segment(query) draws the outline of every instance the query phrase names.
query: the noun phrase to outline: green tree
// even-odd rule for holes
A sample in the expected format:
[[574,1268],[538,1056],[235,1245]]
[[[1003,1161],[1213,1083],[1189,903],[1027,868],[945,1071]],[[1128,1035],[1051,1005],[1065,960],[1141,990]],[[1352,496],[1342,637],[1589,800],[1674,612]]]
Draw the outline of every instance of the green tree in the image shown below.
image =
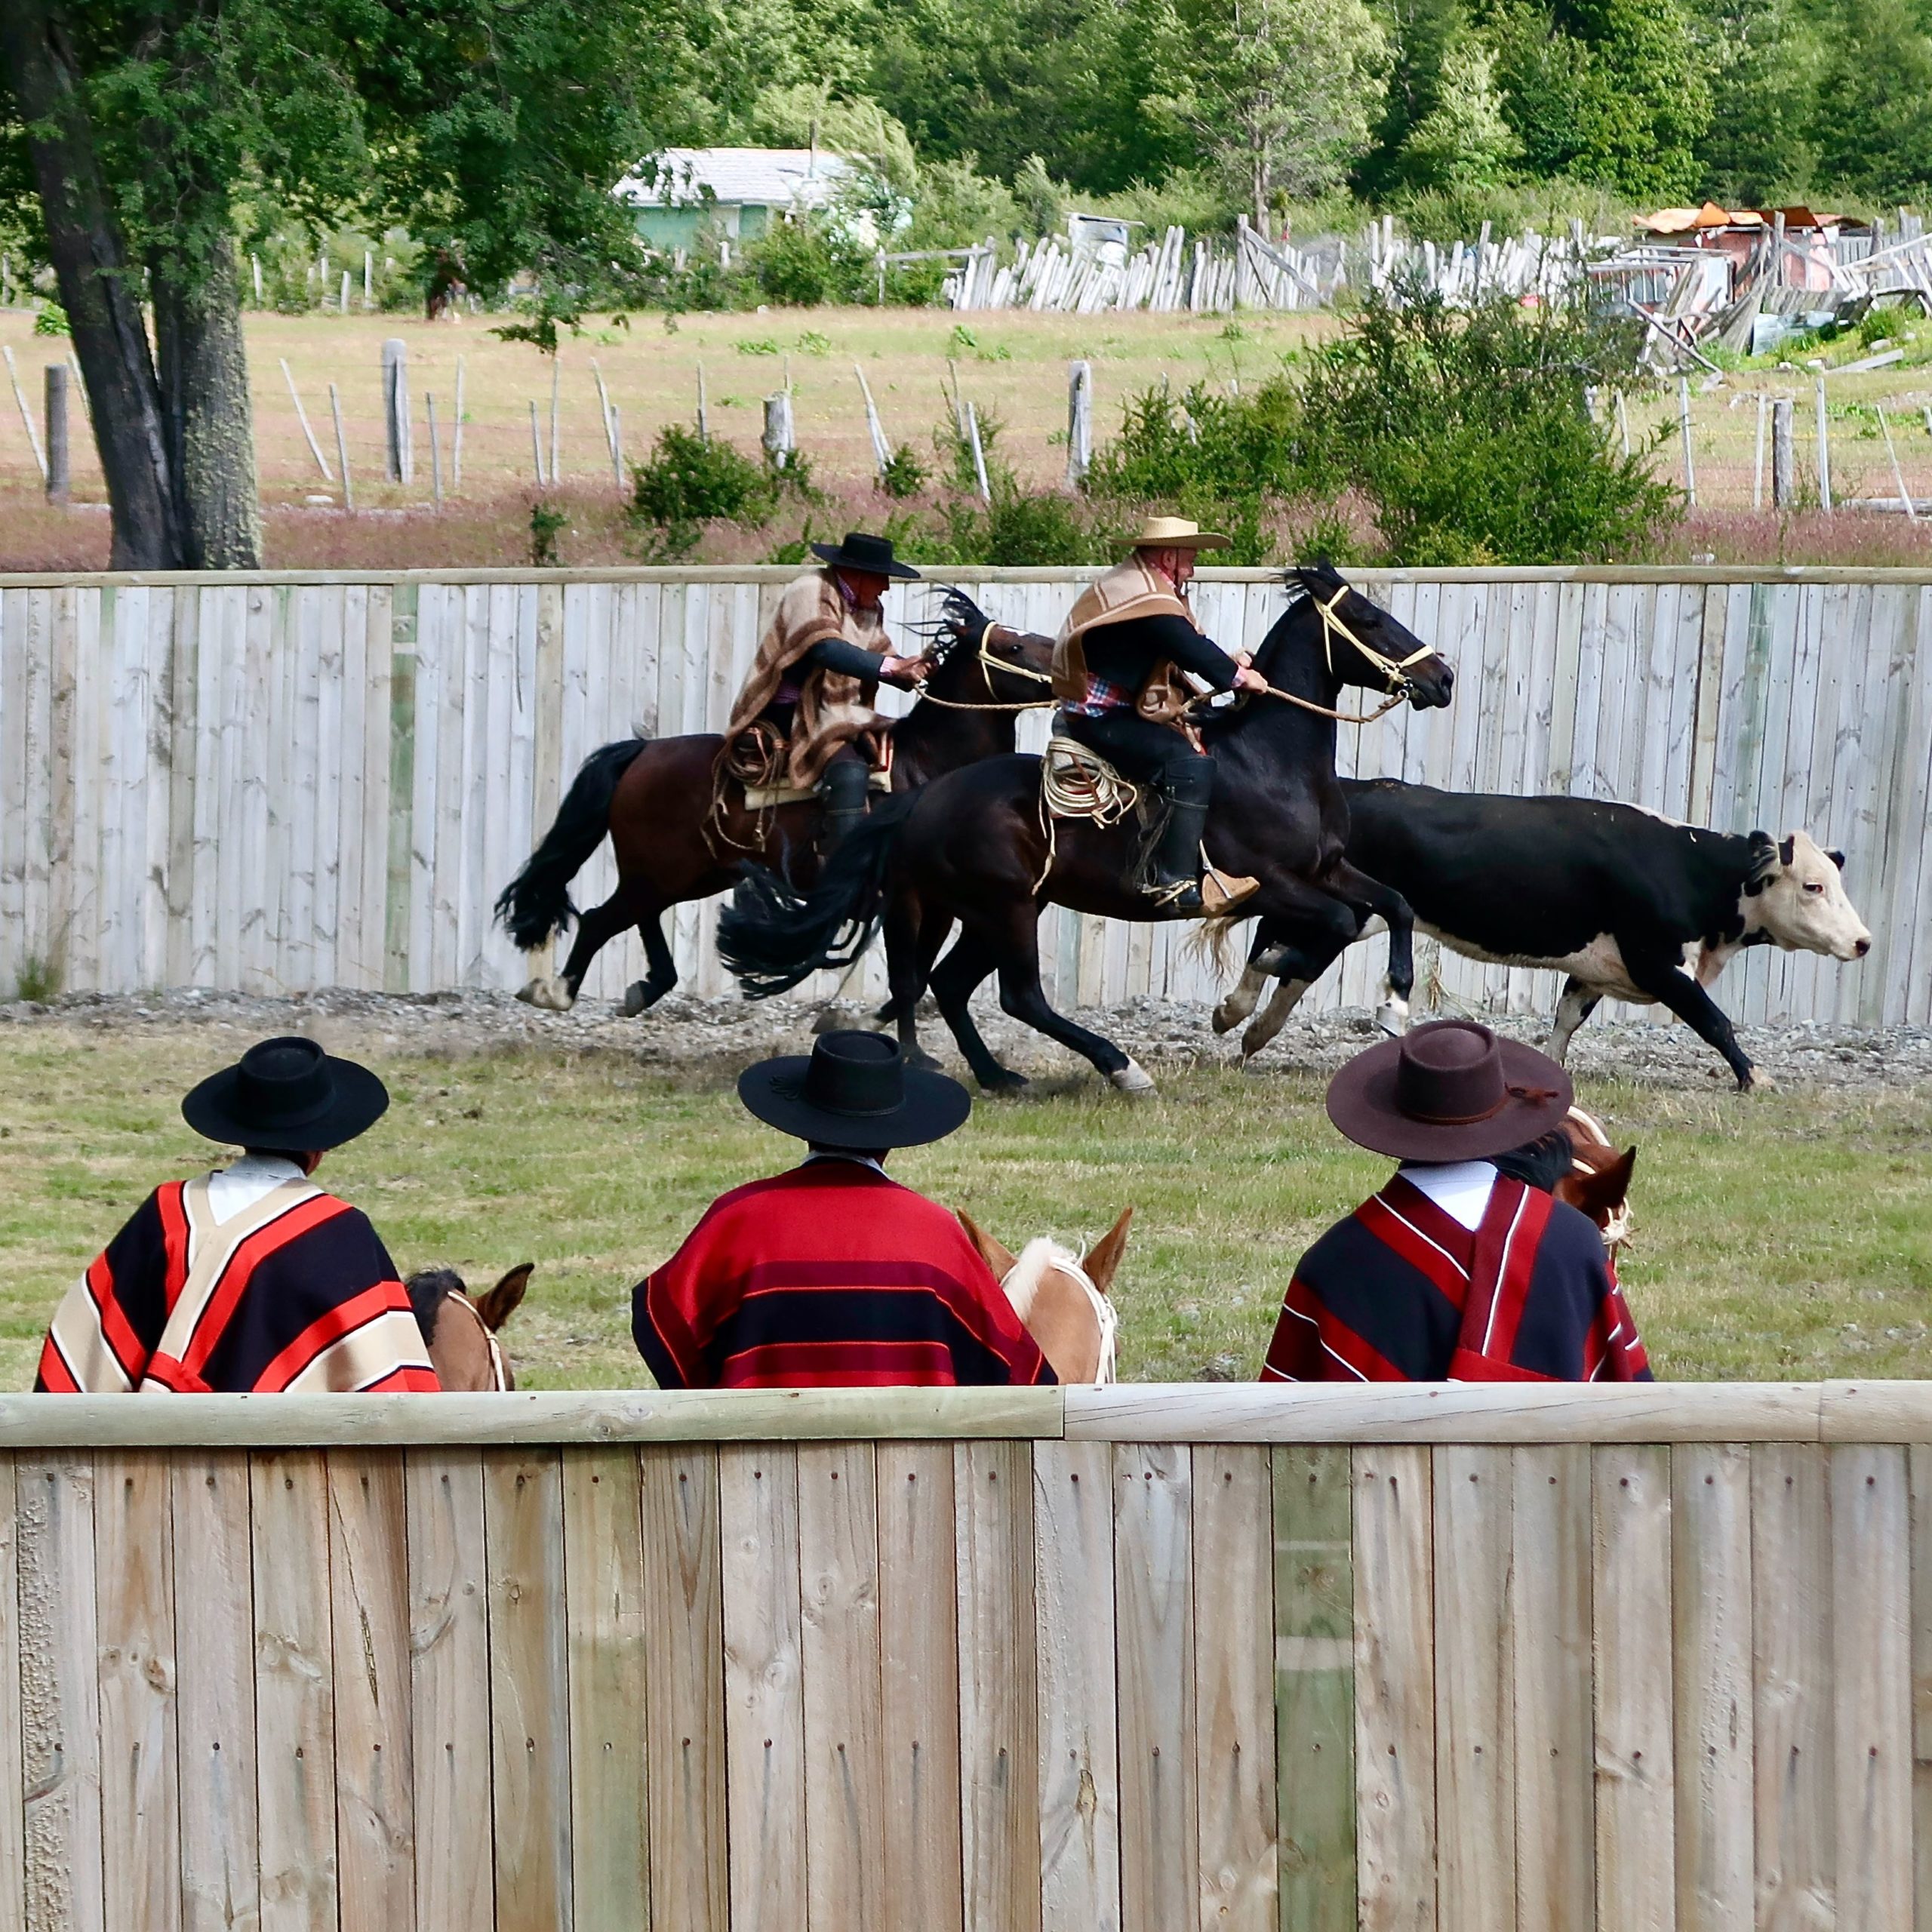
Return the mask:
[[1495,79],[1495,56],[1480,39],[1470,35],[1448,54],[1437,81],[1435,105],[1409,134],[1401,150],[1401,172],[1405,180],[1419,187],[1454,190],[1492,186],[1503,179],[1523,149],[1506,118]]
[[1816,26],[1791,0],[1702,0],[1693,24],[1706,58],[1712,97],[1711,122],[1697,146],[1702,191],[1726,205],[1764,205],[1800,198],[1811,189],[1817,157],[1812,123],[1823,54]]
[[1932,184],[1932,47],[1922,16],[1907,0],[1847,0],[1829,22],[1829,53],[1817,91],[1814,126],[1822,176],[1835,186],[1881,203],[1920,198]]
[[1401,154],[1413,130],[1435,108],[1444,64],[1469,30],[1464,0],[1380,0],[1375,10],[1389,49],[1389,72],[1384,104],[1371,149],[1357,170],[1358,182],[1368,193],[1380,195],[1401,180]]

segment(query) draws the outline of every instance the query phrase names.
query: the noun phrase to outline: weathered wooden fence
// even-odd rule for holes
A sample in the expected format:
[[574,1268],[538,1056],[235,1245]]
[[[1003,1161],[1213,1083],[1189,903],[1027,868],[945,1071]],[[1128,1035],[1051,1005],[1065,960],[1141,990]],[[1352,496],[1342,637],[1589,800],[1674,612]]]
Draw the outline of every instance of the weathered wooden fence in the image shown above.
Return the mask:
[[1932,1903],[1932,1384],[1624,1389],[1429,1387],[371,1398],[0,1399],[0,1922],[38,1932],[1732,1932],[1781,1926],[1908,1932]]
[[[525,965],[490,922],[492,900],[529,851],[582,758],[635,724],[659,736],[721,728],[783,570],[0,581],[0,990],[29,961],[52,962],[69,988],[125,991],[170,983],[289,992],[332,985],[415,991],[520,984]],[[1807,828],[1850,854],[1847,881],[1877,938],[1874,956],[1856,968],[1758,949],[1730,971],[1724,998],[1743,1017],[1932,1020],[1932,839],[1926,836],[1932,733],[1932,578],[1906,572],[1658,572],[1360,573],[1361,585],[1455,662],[1461,678],[1454,706],[1344,732],[1344,766],[1455,788],[1613,795],[1723,829]],[[1063,1004],[1214,995],[1214,978],[1179,929],[1119,926],[1057,911],[1044,924],[1051,985]],[[1213,635],[1257,643],[1284,605],[1272,574],[1230,571],[1201,583],[1197,603]],[[957,571],[1001,617],[1054,630],[1081,573]],[[1554,989],[1524,971],[1443,960],[1442,995],[1469,1008],[1546,1008]],[[675,947],[688,986],[727,989],[709,945],[715,906],[678,912]],[[643,970],[632,939],[608,949],[587,991],[611,998]],[[1359,948],[1318,998],[1362,1004],[1377,962]],[[594,902],[613,882],[607,855],[580,882]],[[1037,745],[1045,721],[1031,714],[1022,742]]]

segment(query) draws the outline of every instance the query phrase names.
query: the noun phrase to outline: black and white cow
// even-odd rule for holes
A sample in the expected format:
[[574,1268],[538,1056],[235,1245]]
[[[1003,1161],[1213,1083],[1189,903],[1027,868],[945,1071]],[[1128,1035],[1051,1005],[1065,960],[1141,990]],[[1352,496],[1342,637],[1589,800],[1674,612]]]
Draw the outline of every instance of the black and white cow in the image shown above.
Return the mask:
[[[1743,1090],[1764,1083],[1707,989],[1739,949],[1763,943],[1850,961],[1868,953],[1872,937],[1842,889],[1843,854],[1823,851],[1806,833],[1730,835],[1684,825],[1628,804],[1572,797],[1454,794],[1390,780],[1344,782],[1351,817],[1348,860],[1408,900],[1420,928],[1459,953],[1484,961],[1566,973],[1549,1051],[1561,1061],[1574,1034],[1604,996],[1665,1005],[1724,1056]],[[1269,975],[1273,937],[1263,923],[1241,983],[1216,1011],[1215,1030],[1224,1032],[1252,1014]],[[1286,979],[1242,1039],[1244,1057],[1273,1038],[1310,982]]]

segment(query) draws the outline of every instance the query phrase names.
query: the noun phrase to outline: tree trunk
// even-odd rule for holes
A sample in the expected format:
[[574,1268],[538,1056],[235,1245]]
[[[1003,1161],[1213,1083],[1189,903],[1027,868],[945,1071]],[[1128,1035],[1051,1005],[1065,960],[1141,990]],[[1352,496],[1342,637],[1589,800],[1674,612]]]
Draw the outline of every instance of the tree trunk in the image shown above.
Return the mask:
[[251,412],[240,303],[239,273],[232,242],[223,229],[206,255],[192,262],[178,254],[158,258],[150,266],[160,381],[183,547],[190,568],[254,569],[260,568],[261,530]]
[[94,435],[112,509],[112,566],[116,569],[158,570],[182,568],[185,559],[158,386],[143,323],[138,287],[130,268],[100,167],[71,48],[51,0],[0,0],[0,55],[28,140],[60,291],[87,389]]

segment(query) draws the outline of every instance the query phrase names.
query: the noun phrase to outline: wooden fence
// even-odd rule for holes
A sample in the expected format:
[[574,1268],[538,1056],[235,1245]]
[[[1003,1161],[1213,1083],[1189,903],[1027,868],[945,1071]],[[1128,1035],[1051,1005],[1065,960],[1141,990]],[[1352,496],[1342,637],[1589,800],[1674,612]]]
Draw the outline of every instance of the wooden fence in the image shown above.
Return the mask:
[[42,1932],[1746,1932],[1754,1926],[1905,1932],[1932,1909],[1932,1384],[1632,1388],[1435,1387],[332,1398],[0,1399],[0,1922]]
[[[416,992],[520,984],[525,966],[490,921],[492,900],[530,851],[583,757],[635,724],[660,736],[721,728],[785,571],[703,569],[586,574],[0,580],[0,992],[30,962],[52,962],[69,989],[125,991],[171,984],[293,992],[332,985]],[[1855,968],[1758,949],[1731,968],[1721,997],[1743,1019],[1932,1020],[1932,839],[1926,837],[1932,733],[1932,577],[1901,571],[1360,573],[1360,583],[1458,666],[1454,706],[1343,732],[1343,767],[1466,789],[1611,795],[1726,830],[1807,829],[1850,853],[1847,884],[1876,937],[1874,956]],[[1214,996],[1220,989],[1180,929],[1124,926],[1056,911],[1043,924],[1051,988],[1062,1004]],[[1196,601],[1212,635],[1255,644],[1284,608],[1278,580],[1252,571],[1210,575]],[[1055,629],[1081,572],[955,571],[1008,622]],[[1444,958],[1439,991],[1462,1008],[1548,1010],[1549,979]],[[688,987],[727,991],[709,943],[715,906],[676,913],[675,949]],[[1364,1004],[1380,962],[1364,947],[1329,977],[1316,1003]],[[613,998],[643,969],[635,939],[608,949],[586,990]],[[578,888],[593,903],[613,883],[608,853],[593,861]],[[896,617],[918,613],[919,592],[894,592]],[[1022,743],[1038,746],[1044,718],[1027,717]]]

